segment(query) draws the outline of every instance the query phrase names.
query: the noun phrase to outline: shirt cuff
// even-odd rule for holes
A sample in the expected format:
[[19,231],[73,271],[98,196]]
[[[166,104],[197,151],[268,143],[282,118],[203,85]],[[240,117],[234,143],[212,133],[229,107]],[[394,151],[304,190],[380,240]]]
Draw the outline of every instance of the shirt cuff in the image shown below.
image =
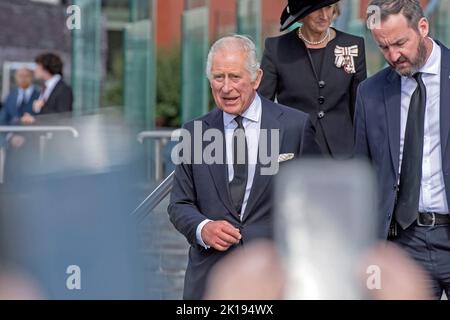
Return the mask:
[[206,249],[209,249],[210,247],[210,246],[205,244],[201,236],[201,233],[204,226],[204,225],[213,220],[207,219],[203,220],[198,226],[196,230],[196,235],[197,243]]

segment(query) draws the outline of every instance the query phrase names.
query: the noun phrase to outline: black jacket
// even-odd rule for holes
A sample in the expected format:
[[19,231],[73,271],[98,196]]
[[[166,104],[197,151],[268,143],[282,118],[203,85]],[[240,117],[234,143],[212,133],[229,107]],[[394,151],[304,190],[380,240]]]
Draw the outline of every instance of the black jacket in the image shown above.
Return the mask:
[[73,107],[73,96],[71,88],[61,79],[56,85],[48,98],[41,111],[40,114],[46,114],[66,112],[71,112]]
[[[353,119],[357,85],[366,78],[365,47],[363,38],[344,33],[336,30],[336,37],[329,42],[325,50],[321,72],[317,77],[325,82],[324,88],[319,88],[318,82],[313,72],[304,42],[297,37],[297,29],[277,37],[267,39],[265,43],[265,49],[262,60],[263,78],[258,91],[263,96],[272,100],[276,98],[279,103],[295,108],[310,114],[313,125],[316,131],[316,140],[323,154],[335,156],[351,155],[353,146]],[[342,68],[338,68],[335,64],[335,46],[348,47],[358,45],[358,56],[354,58],[355,73],[348,73]],[[322,97],[322,104],[318,101]]]

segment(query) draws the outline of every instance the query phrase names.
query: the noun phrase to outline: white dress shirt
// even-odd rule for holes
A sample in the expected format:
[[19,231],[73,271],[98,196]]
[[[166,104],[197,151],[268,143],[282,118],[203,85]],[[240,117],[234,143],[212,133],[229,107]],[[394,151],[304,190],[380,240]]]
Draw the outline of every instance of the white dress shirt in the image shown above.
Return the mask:
[[[61,77],[58,73],[51,78],[45,81],[45,89],[41,94],[39,98],[39,100],[46,102],[50,96],[58,82],[61,80]],[[40,113],[41,109],[42,108],[37,108],[34,104],[33,106],[33,111],[36,113]]]
[[27,89],[19,88],[18,89],[18,93],[16,105],[18,108],[22,103],[22,101],[25,101],[26,104],[29,101],[34,90],[34,86],[32,85],[30,85]]
[[[449,213],[442,168],[440,125],[440,80],[441,58],[441,48],[432,39],[433,45],[432,52],[425,65],[418,71],[423,73],[422,77],[427,93],[424,128],[424,138],[422,168],[422,176],[420,192],[419,211],[422,212]],[[400,171],[401,166],[405,132],[410,101],[413,93],[417,87],[417,83],[414,78],[406,77],[401,77],[401,119],[400,142]]]
[[[262,107],[260,97],[256,94],[252,103],[246,111],[242,114],[248,150],[248,176],[246,189],[240,214],[240,219],[242,220],[247,204],[252,186],[255,173],[258,156],[259,136],[261,124]],[[226,158],[228,170],[228,181],[231,182],[234,176],[232,138],[234,131],[237,127],[236,121],[234,121],[235,115],[229,114],[223,111],[223,118],[225,135],[226,151]],[[210,248],[203,241],[201,237],[201,233],[203,226],[211,220],[206,219],[197,226],[196,234],[197,242],[205,248]]]
[[61,80],[61,77],[58,73],[51,78],[45,81],[45,91],[42,92],[40,97],[40,101],[41,100],[47,101],[49,97],[53,91],[58,82]]

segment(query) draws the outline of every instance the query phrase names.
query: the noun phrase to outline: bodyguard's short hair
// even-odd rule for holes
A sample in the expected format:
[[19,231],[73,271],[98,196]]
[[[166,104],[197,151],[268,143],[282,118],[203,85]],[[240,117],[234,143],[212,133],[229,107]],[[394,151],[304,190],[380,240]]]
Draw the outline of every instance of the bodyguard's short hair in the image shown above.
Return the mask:
[[53,53],[43,53],[36,57],[35,62],[38,64],[42,65],[43,68],[51,74],[54,75],[58,74],[62,76],[63,74],[63,63],[60,57],[57,55]]
[[246,68],[251,75],[252,80],[256,80],[257,76],[257,73],[260,68],[260,64],[257,57],[257,52],[256,47],[252,40],[246,36],[240,35],[233,35],[224,37],[218,40],[212,45],[208,55],[206,67],[206,74],[209,80],[210,78],[211,80],[212,61],[215,53],[226,48],[228,49],[231,48],[244,51],[247,55],[246,60]]
[[409,27],[417,31],[418,31],[418,24],[421,18],[425,17],[425,15],[419,0],[372,0],[368,6],[375,6],[379,8],[381,16],[381,21],[386,21],[390,15],[395,15],[401,13],[405,17],[408,22]]

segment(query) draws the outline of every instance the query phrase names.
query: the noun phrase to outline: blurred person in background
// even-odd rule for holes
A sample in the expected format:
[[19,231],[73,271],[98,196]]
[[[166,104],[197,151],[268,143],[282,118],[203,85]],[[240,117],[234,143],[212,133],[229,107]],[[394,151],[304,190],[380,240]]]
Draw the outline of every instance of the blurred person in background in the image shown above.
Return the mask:
[[3,108],[0,114],[0,121],[2,125],[6,124],[11,125],[20,124],[23,116],[27,113],[33,115],[35,115],[32,107],[35,100],[39,98],[40,93],[37,88],[33,85],[33,72],[26,68],[19,68],[15,74],[15,81],[17,88],[12,90],[4,101]]
[[429,285],[436,299],[440,299],[444,290],[450,296],[450,217],[449,213],[450,193],[450,149],[449,145],[450,125],[450,50],[437,40],[429,37],[430,25],[418,0],[372,0],[370,5],[378,7],[381,17],[379,25],[371,25],[372,35],[389,65],[359,85],[355,115],[355,155],[369,160],[373,165],[378,181],[379,206],[378,233],[380,237],[394,242],[410,254],[430,275]]
[[363,38],[342,32],[330,26],[339,13],[338,0],[289,0],[281,16],[281,31],[286,30],[298,21],[303,25],[281,36],[266,39],[261,66],[264,73],[258,92],[263,96],[267,98],[310,114],[314,129],[316,141],[320,148],[316,153],[337,158],[346,158],[352,154],[353,142],[353,118],[357,87],[366,77],[365,46]]
[[[34,102],[33,109],[36,114],[45,114],[67,112],[71,112],[73,104],[73,95],[72,90],[63,79],[63,63],[61,59],[58,55],[51,53],[45,53],[36,57],[35,62],[36,62],[35,77],[39,80],[44,81],[44,85],[39,99]],[[30,122],[34,121],[30,118]]]
[[[2,109],[0,112],[0,125],[14,125],[27,124],[29,117],[35,115],[32,105],[33,106],[34,101],[38,99],[40,94],[37,88],[32,84],[33,80],[33,75],[32,71],[26,68],[19,68],[15,74],[15,81],[17,88],[13,89],[6,98]],[[24,137],[18,134],[10,134],[7,139],[12,147],[17,148],[23,145],[25,141]]]
[[[207,284],[205,298],[211,300],[275,300],[284,299],[284,291],[287,285],[285,281],[285,272],[282,260],[275,244],[269,241],[257,241],[244,248],[237,250],[219,262],[210,273]],[[428,277],[425,271],[400,248],[392,243],[381,243],[370,248],[362,258],[354,278],[361,283],[361,288],[368,288],[361,291],[361,299],[388,300],[431,300],[432,295],[426,282]],[[376,266],[380,269],[379,279],[381,285],[377,288],[369,289],[366,284],[370,276],[367,272],[369,266]]]

